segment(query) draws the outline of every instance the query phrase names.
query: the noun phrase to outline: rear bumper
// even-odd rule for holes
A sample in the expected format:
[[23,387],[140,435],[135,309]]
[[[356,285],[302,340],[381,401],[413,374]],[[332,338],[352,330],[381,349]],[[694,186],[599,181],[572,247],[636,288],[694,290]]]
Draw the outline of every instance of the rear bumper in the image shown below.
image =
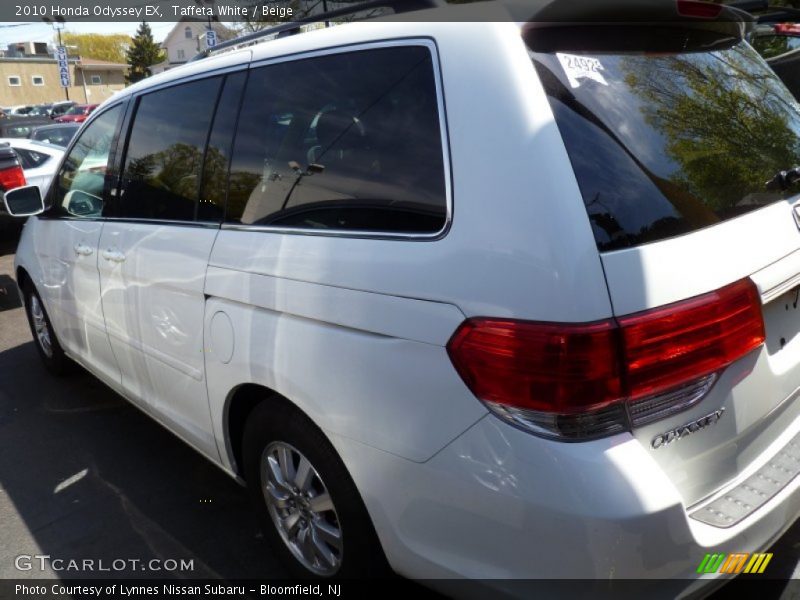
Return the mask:
[[[586,443],[570,444],[543,440],[512,427],[491,416],[486,416],[425,464],[413,463],[350,441],[335,438],[368,507],[390,563],[400,574],[419,579],[465,578],[483,580],[482,584],[512,593],[520,587],[507,585],[506,579],[662,579],[653,589],[657,597],[695,592],[732,575],[699,575],[695,572],[706,553],[738,553],[763,551],[788,528],[800,514],[800,477],[796,477],[764,505],[733,528],[717,528],[690,518],[675,487],[639,443],[627,434]],[[786,429],[786,444],[800,429],[800,418]],[[674,580],[675,586],[664,587],[663,580]]]

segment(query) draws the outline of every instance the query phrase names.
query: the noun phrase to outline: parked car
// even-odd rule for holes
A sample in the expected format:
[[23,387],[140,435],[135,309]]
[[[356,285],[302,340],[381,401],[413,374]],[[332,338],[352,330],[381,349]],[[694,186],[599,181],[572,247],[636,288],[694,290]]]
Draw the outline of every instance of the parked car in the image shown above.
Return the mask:
[[62,116],[70,109],[77,104],[73,101],[62,101],[53,104],[50,111],[50,117],[53,119]]
[[38,186],[42,195],[46,194],[64,154],[64,148],[52,144],[19,138],[10,138],[6,139],[0,138],[0,146],[9,145],[18,156],[28,185]]
[[57,123],[36,127],[28,135],[29,139],[40,141],[56,145],[62,147],[66,147],[80,128],[81,125],[77,123]]
[[18,105],[11,107],[6,111],[8,115],[25,116],[29,111],[33,109],[33,105]]
[[[464,4],[403,18],[347,24],[274,39],[236,51],[221,42],[210,55],[129,86],[99,107],[79,131],[44,200],[32,186],[5,194],[11,213],[31,217],[20,241],[14,268],[40,358],[58,376],[76,361],[231,475],[246,482],[272,547],[297,574],[325,579],[396,572],[437,585],[455,576],[509,591],[506,578],[650,579],[659,597],[699,593],[728,575],[705,572],[707,553],[759,553],[790,527],[800,513],[800,306],[800,194],[800,113],[786,88],[745,40],[739,13],[723,6],[681,1],[638,13],[635,23],[618,23],[617,3],[555,2],[519,17],[496,4]],[[298,26],[284,23],[259,35],[286,33]]]
[[52,124],[52,121],[48,118],[38,117],[16,116],[13,115],[0,119],[0,138],[25,138],[37,127]]
[[73,122],[82,123],[88,116],[99,105],[95,104],[89,105],[75,105],[70,108],[60,116],[56,117],[55,121],[60,123]]
[[800,9],[783,6],[772,6],[765,0],[734,0],[730,5],[743,11],[742,16],[753,20],[754,24],[748,27],[748,40],[762,56],[796,98],[800,99],[800,22]]
[[49,117],[52,109],[52,104],[40,104],[34,106],[26,113],[28,116],[45,117]]
[[[8,143],[0,143],[0,196],[4,195],[6,191],[27,185],[24,173],[18,156]],[[2,202],[0,202],[0,234],[3,234],[6,227],[10,225],[13,219],[6,211]]]

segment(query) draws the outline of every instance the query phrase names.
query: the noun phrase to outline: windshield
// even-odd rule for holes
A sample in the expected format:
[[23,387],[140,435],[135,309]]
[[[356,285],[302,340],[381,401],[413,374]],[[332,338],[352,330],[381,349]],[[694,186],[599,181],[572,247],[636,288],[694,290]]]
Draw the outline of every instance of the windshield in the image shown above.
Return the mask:
[[[614,51],[597,44],[598,50],[532,52],[532,57],[547,94],[576,175],[599,250],[623,248],[687,233],[751,211],[800,192],[800,186],[787,190],[767,190],[765,183],[781,171],[800,165],[800,113],[796,102],[773,72],[746,41],[709,39],[696,33],[672,31],[679,52],[661,47],[652,52]],[[662,39],[656,31],[651,39]]]
[[67,115],[77,115],[84,114],[85,111],[86,113],[87,107],[83,106],[76,105],[68,109],[64,114]]

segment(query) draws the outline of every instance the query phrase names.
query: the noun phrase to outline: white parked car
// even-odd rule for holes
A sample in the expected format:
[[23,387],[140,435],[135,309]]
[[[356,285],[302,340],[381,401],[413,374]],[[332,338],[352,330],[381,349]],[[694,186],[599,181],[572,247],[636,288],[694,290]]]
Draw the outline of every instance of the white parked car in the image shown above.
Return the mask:
[[45,195],[64,155],[64,148],[52,144],[21,138],[0,138],[0,144],[7,143],[14,149],[18,156],[28,185],[37,185],[44,196]]
[[[505,578],[640,578],[675,579],[670,593],[701,588],[723,574],[697,575],[706,553],[760,553],[790,526],[800,513],[800,306],[800,201],[791,168],[800,163],[800,112],[788,91],[745,41],[737,12],[681,2],[632,25],[579,24],[585,3],[565,3],[555,28],[551,11],[524,23],[497,7],[457,6],[430,13],[430,20],[387,19],[320,29],[206,57],[130,86],[99,107],[78,133],[43,204],[32,187],[5,195],[10,213],[30,215],[16,254],[16,273],[41,359],[59,375],[75,360],[239,481],[247,482],[273,547],[297,573],[319,577],[377,575],[388,566],[402,575],[431,581],[462,576],[502,589]],[[652,25],[669,16],[670,28]]]

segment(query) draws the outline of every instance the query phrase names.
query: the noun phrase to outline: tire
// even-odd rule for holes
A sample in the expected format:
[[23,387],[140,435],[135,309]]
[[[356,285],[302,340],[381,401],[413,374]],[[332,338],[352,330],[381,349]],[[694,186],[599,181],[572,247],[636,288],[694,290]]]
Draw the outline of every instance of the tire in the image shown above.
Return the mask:
[[65,354],[58,341],[50,320],[39,295],[32,285],[28,284],[23,287],[23,294],[25,302],[25,308],[28,321],[37,351],[46,368],[54,375],[63,376],[72,371],[73,363]]
[[[304,415],[289,405],[278,402],[265,401],[258,405],[247,419],[243,439],[243,467],[250,494],[261,521],[267,541],[295,577],[319,579],[379,577],[391,574],[376,534],[359,493],[344,465],[323,433]],[[291,525],[281,529],[279,522]]]

